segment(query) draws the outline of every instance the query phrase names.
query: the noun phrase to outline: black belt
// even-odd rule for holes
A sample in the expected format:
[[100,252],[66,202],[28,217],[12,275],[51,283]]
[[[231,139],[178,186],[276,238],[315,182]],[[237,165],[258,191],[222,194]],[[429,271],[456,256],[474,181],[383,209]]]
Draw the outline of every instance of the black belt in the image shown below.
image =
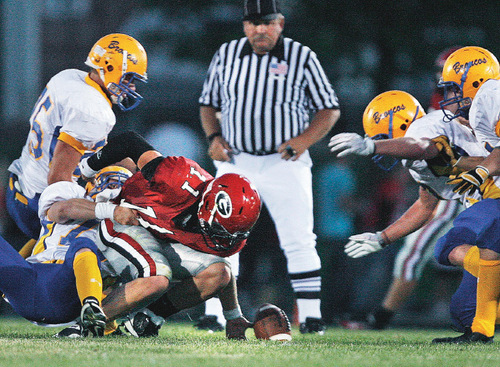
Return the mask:
[[244,152],[251,155],[260,156],[264,156],[274,154],[278,152],[274,151],[271,151],[271,152],[259,150],[260,151],[250,152]]

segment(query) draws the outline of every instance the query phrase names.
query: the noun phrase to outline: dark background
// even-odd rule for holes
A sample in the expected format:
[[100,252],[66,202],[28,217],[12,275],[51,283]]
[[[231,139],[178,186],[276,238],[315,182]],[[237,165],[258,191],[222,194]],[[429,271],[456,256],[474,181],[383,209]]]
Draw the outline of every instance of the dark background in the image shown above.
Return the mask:
[[[361,116],[368,102],[379,93],[392,89],[400,89],[412,93],[426,109],[436,81],[434,61],[441,50],[454,45],[475,45],[484,47],[497,54],[499,50],[498,23],[499,1],[400,0],[379,2],[355,0],[347,1],[288,0],[281,3],[286,20],[284,34],[311,47],[317,54],[339,97],[342,116],[330,134],[311,149],[314,161],[315,212],[319,251],[323,264],[323,312],[327,321],[363,314],[380,301],[391,278],[392,262],[399,246],[392,246],[380,253],[358,260],[347,259],[342,251],[348,236],[355,233],[380,230],[403,212],[417,196],[417,188],[402,168],[386,174],[368,160],[353,158],[338,160],[328,154],[327,141],[331,135],[345,131],[362,133]],[[2,33],[2,71],[0,125],[0,177],[5,187],[8,164],[19,155],[29,129],[28,118],[38,95],[52,75],[66,68],[85,69],[84,61],[93,43],[103,35],[116,32],[130,34],[142,43],[148,54],[148,84],[139,88],[146,101],[138,109],[126,114],[117,112],[118,122],[113,132],[129,127],[144,135],[165,154],[184,155],[196,160],[214,174],[214,167],[205,154],[207,146],[200,126],[197,101],[206,71],[214,52],[224,42],[242,36],[242,0],[172,0],[168,1],[126,0],[3,0],[0,9]],[[246,266],[240,277],[241,300],[245,313],[252,316],[256,306],[264,302],[277,303],[291,315],[293,304],[282,253],[279,249],[273,227],[264,213],[249,245],[242,254],[242,261]],[[407,326],[447,324],[448,320],[446,305],[459,277],[459,272],[445,270],[430,264],[417,291],[395,322]],[[17,248],[25,241],[2,209],[0,216],[0,233]]]

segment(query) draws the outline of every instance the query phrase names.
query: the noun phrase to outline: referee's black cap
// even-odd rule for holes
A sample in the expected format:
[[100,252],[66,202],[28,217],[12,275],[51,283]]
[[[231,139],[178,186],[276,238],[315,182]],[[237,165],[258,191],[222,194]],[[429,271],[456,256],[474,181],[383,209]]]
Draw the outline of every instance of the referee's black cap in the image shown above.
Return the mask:
[[244,15],[243,20],[272,20],[277,19],[280,13],[281,13],[279,0],[244,0]]

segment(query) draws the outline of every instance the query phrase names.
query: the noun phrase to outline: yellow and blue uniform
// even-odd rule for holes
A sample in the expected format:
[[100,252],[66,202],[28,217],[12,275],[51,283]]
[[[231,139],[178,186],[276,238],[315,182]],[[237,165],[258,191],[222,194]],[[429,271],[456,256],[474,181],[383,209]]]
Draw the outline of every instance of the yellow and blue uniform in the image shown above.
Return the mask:
[[[0,238],[0,288],[16,312],[31,321],[41,324],[58,324],[70,322],[79,316],[84,298],[91,296],[100,301],[102,297],[102,279],[99,268],[104,257],[95,244],[98,220],[77,221],[79,220],[70,220],[64,223],[56,223],[47,216],[48,209],[56,202],[74,199],[88,199],[85,189],[75,183],[63,181],[48,186],[40,196],[38,212],[42,230],[31,255],[25,260],[4,240]],[[91,250],[77,254],[77,252],[83,249]]]
[[[56,74],[48,83],[35,105],[30,118],[30,131],[20,157],[13,162],[9,167],[11,175],[6,197],[8,211],[20,229],[31,238],[38,238],[40,229],[37,213],[39,195],[47,186],[47,179],[55,148],[58,141],[62,141],[75,149],[84,156],[91,154],[104,146],[108,135],[116,121],[111,102],[96,82],[90,79],[87,72],[74,69],[69,69]],[[80,174],[77,168],[74,173],[75,180]]]
[[89,248],[97,257],[99,265],[103,257],[93,242],[88,237],[76,238],[70,245],[62,263],[31,263],[22,258],[12,246],[0,236],[0,290],[5,296],[15,311],[21,316],[33,322],[40,324],[60,324],[70,322],[80,316],[81,302],[77,292],[75,274],[73,268],[73,264],[76,252],[83,248]]

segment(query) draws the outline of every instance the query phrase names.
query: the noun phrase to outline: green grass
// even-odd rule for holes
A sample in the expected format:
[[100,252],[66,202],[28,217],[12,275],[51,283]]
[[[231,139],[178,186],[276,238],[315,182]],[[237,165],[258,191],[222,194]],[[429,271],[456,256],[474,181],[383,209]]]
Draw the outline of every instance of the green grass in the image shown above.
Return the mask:
[[66,340],[57,339],[50,337],[60,329],[38,327],[18,318],[0,318],[0,366],[68,366],[72,367],[85,366],[113,367],[172,366],[188,367],[195,366],[215,367],[234,366],[282,366],[286,367],[307,366],[430,366],[434,367],[491,366],[500,366],[500,352],[498,344],[486,345],[433,345],[429,342],[435,337],[459,335],[447,330],[408,330],[396,329],[379,332],[373,331],[350,331],[331,327],[323,336],[313,335],[301,335],[297,329],[293,329],[293,340],[287,343],[256,340],[251,330],[247,331],[247,341],[227,341],[223,333],[210,333],[196,330],[188,323],[170,323],[162,327],[159,338],[137,339],[127,336],[96,339]]

